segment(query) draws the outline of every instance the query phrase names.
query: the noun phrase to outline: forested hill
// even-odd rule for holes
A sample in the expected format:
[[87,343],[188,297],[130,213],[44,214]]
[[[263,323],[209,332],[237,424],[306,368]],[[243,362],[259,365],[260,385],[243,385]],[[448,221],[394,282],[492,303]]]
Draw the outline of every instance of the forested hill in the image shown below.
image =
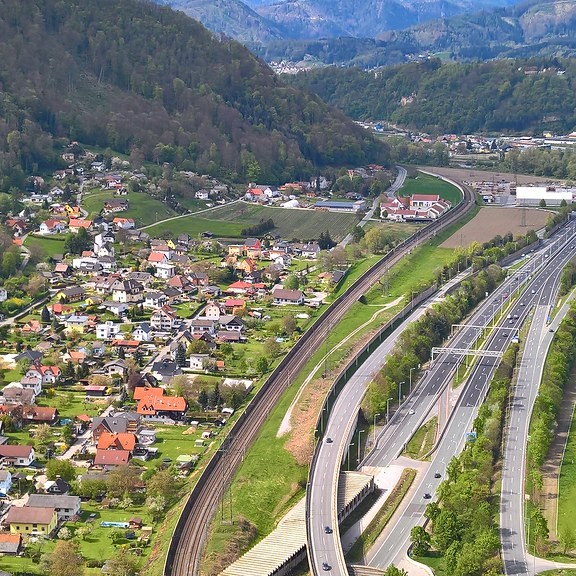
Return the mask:
[[0,83],[2,94],[0,105],[0,188],[20,185],[25,172],[47,169],[58,159],[59,145],[72,139],[126,153],[135,149],[148,160],[173,162],[186,169],[239,178],[256,175],[267,181],[286,180],[312,173],[314,166],[387,162],[387,149],[339,112],[328,107],[316,97],[281,83],[271,70],[235,41],[215,39],[202,25],[180,13],[138,0],[0,0]]
[[436,59],[407,64],[366,73],[356,69],[328,68],[296,75],[292,80],[295,85],[313,90],[326,101],[337,106],[353,118],[360,120],[385,120],[405,127],[432,133],[541,133],[547,131],[566,134],[576,129],[576,59],[545,59],[492,61],[484,63],[442,63]]

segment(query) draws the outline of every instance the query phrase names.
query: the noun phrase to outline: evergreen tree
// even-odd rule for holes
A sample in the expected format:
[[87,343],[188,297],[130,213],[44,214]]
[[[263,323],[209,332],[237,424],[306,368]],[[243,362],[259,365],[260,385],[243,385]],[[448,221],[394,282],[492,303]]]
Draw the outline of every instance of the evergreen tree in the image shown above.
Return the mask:
[[41,313],[41,321],[46,324],[50,322],[50,314],[46,306],[44,306]]
[[121,359],[125,359],[125,352],[124,347],[119,347],[118,352],[118,358]]
[[180,367],[184,367],[187,363],[187,359],[186,350],[182,342],[181,341],[178,345],[176,353],[176,364]]
[[198,395],[198,403],[204,411],[207,408],[208,404],[208,395],[205,389],[201,389]]

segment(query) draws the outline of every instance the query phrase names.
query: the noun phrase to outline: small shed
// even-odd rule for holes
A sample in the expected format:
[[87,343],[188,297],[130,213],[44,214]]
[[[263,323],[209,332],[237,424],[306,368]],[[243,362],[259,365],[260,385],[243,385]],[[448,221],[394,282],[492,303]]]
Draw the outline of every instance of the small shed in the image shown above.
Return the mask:
[[205,445],[205,440],[201,438],[195,440],[195,447],[204,447]]
[[129,520],[129,528],[134,530],[135,529],[141,529],[143,523],[141,518],[139,517],[134,517]]

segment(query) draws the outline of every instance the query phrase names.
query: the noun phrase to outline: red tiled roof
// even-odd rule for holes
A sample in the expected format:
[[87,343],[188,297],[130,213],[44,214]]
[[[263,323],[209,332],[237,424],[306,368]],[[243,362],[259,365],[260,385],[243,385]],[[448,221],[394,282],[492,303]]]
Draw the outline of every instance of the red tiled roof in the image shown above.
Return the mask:
[[149,415],[154,415],[159,411],[167,411],[184,412],[186,409],[186,400],[182,397],[160,396],[155,396],[145,396],[139,400],[136,411],[138,414]]
[[104,466],[109,465],[126,465],[128,462],[130,456],[130,452],[126,450],[107,450],[97,449],[95,458],[94,459],[94,465],[100,465]]
[[144,386],[139,386],[134,389],[133,400],[139,400],[146,397],[153,396],[163,396],[165,392],[164,388]]
[[102,432],[99,438],[97,446],[97,450],[108,450],[111,448],[119,449],[125,451],[133,451],[136,443],[136,436],[132,433],[120,433]]
[[26,506],[22,507],[12,506],[7,514],[6,521],[9,524],[15,524],[19,523],[24,524],[28,524],[32,523],[37,524],[47,525],[51,523],[55,514],[55,508],[35,507],[30,507]]
[[18,445],[0,445],[0,457],[13,457],[26,458],[30,457],[32,450],[32,446]]

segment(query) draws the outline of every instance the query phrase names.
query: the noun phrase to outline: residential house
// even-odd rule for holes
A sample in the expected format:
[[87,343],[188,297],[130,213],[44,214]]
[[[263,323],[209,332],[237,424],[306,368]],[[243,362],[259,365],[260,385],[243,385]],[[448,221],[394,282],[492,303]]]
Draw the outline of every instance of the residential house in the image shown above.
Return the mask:
[[14,363],[18,364],[21,360],[25,359],[29,361],[33,364],[39,362],[44,354],[35,350],[27,349],[19,354],[13,359]]
[[39,232],[46,235],[49,234],[53,234],[62,233],[66,231],[67,227],[65,222],[60,220],[54,219],[47,219],[40,224],[39,228]]
[[80,286],[72,286],[62,290],[55,295],[55,299],[62,302],[63,301],[67,303],[76,302],[82,301],[86,295],[85,289]]
[[126,315],[129,309],[129,305],[127,303],[121,302],[106,301],[101,304],[105,309],[109,311],[115,315],[119,317]]
[[208,275],[206,273],[202,272],[195,271],[191,271],[191,272],[187,274],[187,277],[194,286],[198,287],[203,286],[207,286],[209,281]]
[[130,452],[126,450],[107,450],[97,449],[96,454],[94,458],[93,465],[107,469],[119,466],[125,466],[128,464],[130,457]]
[[55,480],[47,480],[44,485],[43,489],[46,494],[55,495],[66,495],[71,491],[71,487],[70,483],[58,476]]
[[216,339],[220,344],[225,343],[239,343],[244,341],[245,339],[240,332],[221,330],[223,331],[218,331],[216,335]]
[[96,339],[101,340],[109,340],[113,338],[121,332],[120,325],[111,321],[107,321],[96,325]]
[[79,496],[44,494],[30,494],[25,507],[36,508],[53,508],[56,512],[59,521],[64,522],[80,514],[81,501]]
[[28,334],[32,333],[37,334],[43,331],[44,327],[40,321],[32,319],[28,321],[23,325],[21,329],[22,333]]
[[202,189],[195,192],[195,198],[201,200],[205,200],[203,201],[209,200],[209,191],[205,189]]
[[[18,555],[20,551],[22,540],[21,534],[0,533],[0,557],[4,555]],[[0,576],[11,576],[8,572],[0,571]]]
[[258,269],[258,265],[255,259],[249,258],[245,258],[235,265],[237,271],[241,271],[245,276],[252,273]]
[[156,265],[162,263],[167,263],[169,260],[169,253],[157,251],[152,251],[149,255],[147,261],[152,264]]
[[153,275],[147,272],[134,271],[127,274],[126,277],[127,280],[133,280],[138,282],[145,287],[146,287],[153,283],[154,279]]
[[116,434],[129,432],[137,434],[140,424],[140,416],[133,412],[128,412],[112,416],[100,417],[94,417],[92,423],[92,439],[96,444],[103,433],[116,433]]
[[24,506],[25,507],[12,506],[9,510],[4,522],[9,525],[10,531],[13,534],[42,536],[49,537],[54,531],[57,525],[58,520],[58,516],[54,508],[43,508]]
[[302,291],[298,290],[291,290],[280,288],[275,288],[272,292],[272,296],[274,300],[274,304],[283,305],[302,305],[304,302],[304,295]]
[[146,292],[144,295],[144,301],[143,306],[146,308],[159,308],[163,306],[166,302],[168,298],[164,293],[156,291],[151,292]]
[[209,354],[191,354],[189,358],[189,365],[192,370],[203,370],[205,367],[207,361],[209,360],[210,356]]
[[244,247],[243,252],[248,258],[255,259],[260,259],[262,256],[262,246],[261,241],[257,238],[247,238],[244,243]]
[[59,379],[61,375],[61,369],[57,366],[50,366],[39,364],[32,364],[28,369],[26,376],[40,377],[42,385],[50,385],[55,383]]
[[298,247],[298,251],[303,258],[312,259],[316,259],[318,256],[321,250],[318,244],[314,242],[310,243],[303,244]]
[[218,323],[220,327],[226,331],[230,331],[241,332],[244,330],[245,326],[244,322],[239,318],[233,315],[224,315],[219,318]]
[[72,271],[71,267],[68,264],[61,262],[55,265],[53,272],[56,275],[63,278],[71,275]]
[[90,385],[85,387],[85,392],[86,398],[103,398],[106,394],[107,387],[103,385],[102,386],[98,385]]
[[2,397],[1,395],[0,400],[3,404],[10,405],[15,405],[17,404],[26,405],[34,404],[36,396],[33,388],[25,387],[19,382],[13,382],[6,385],[2,390]]
[[103,212],[105,214],[110,214],[128,210],[129,206],[128,200],[124,199],[112,199],[104,201]]
[[32,405],[26,405],[22,407],[22,419],[23,423],[42,424],[47,424],[51,425],[55,424],[58,418],[58,409],[51,407],[47,407]]
[[116,217],[112,220],[112,224],[119,230],[127,230],[135,228],[135,220],[132,218],[128,218]]
[[35,459],[35,454],[33,446],[15,445],[10,445],[4,444],[0,446],[0,459],[9,464],[15,466],[21,466],[28,467]]
[[103,432],[98,439],[97,449],[106,450],[125,450],[131,452],[134,450],[137,440],[137,438],[135,434],[131,432],[120,433],[114,432]]
[[11,489],[12,483],[12,476],[10,470],[0,470],[0,496],[5,497]]
[[236,315],[240,313],[246,309],[246,301],[242,299],[234,298],[227,298],[224,302],[224,307],[226,314]]
[[189,325],[189,330],[192,335],[207,333],[214,337],[215,331],[215,321],[210,319],[200,319],[196,318],[191,321]]
[[187,401],[182,397],[164,396],[157,396],[153,395],[141,399],[138,402],[136,411],[145,419],[158,420],[170,420],[179,421],[184,418],[187,408]]
[[416,209],[429,208],[440,201],[440,196],[432,194],[415,194],[411,196],[410,204],[411,208]]
[[133,330],[132,335],[133,339],[139,342],[149,342],[153,340],[152,332],[152,328],[150,324],[146,322],[140,324]]
[[121,279],[120,274],[108,274],[94,277],[90,283],[92,283],[94,289],[98,294],[103,295],[108,294],[112,292],[112,288],[115,282]]
[[87,315],[73,314],[64,320],[64,324],[67,332],[79,332],[84,333],[88,327],[90,318]]
[[70,218],[69,223],[69,230],[74,233],[78,232],[80,228],[84,228],[85,230],[89,230],[92,225],[92,220],[82,219]]
[[128,371],[128,367],[126,363],[123,359],[116,359],[105,364],[102,368],[103,373],[110,377],[117,376],[124,378],[126,377]]
[[176,376],[182,374],[182,369],[175,363],[165,358],[160,361],[153,363],[151,370],[152,375],[159,381],[167,384]]
[[134,280],[117,280],[112,286],[112,300],[117,302],[126,303],[138,303],[142,301],[143,295],[143,285]]
[[213,301],[209,301],[206,305],[203,312],[204,312],[203,316],[207,319],[216,321],[221,317],[222,312],[219,305]]
[[27,224],[23,219],[19,218],[8,218],[5,223],[6,227],[10,229],[14,237],[18,238],[24,235],[27,230]]
[[151,317],[150,322],[151,327],[156,331],[161,332],[169,332],[178,327],[182,320],[178,317],[173,309],[165,305],[154,312]]
[[169,279],[175,275],[176,266],[171,263],[162,263],[162,262],[155,265],[156,270],[155,277],[162,279]]

